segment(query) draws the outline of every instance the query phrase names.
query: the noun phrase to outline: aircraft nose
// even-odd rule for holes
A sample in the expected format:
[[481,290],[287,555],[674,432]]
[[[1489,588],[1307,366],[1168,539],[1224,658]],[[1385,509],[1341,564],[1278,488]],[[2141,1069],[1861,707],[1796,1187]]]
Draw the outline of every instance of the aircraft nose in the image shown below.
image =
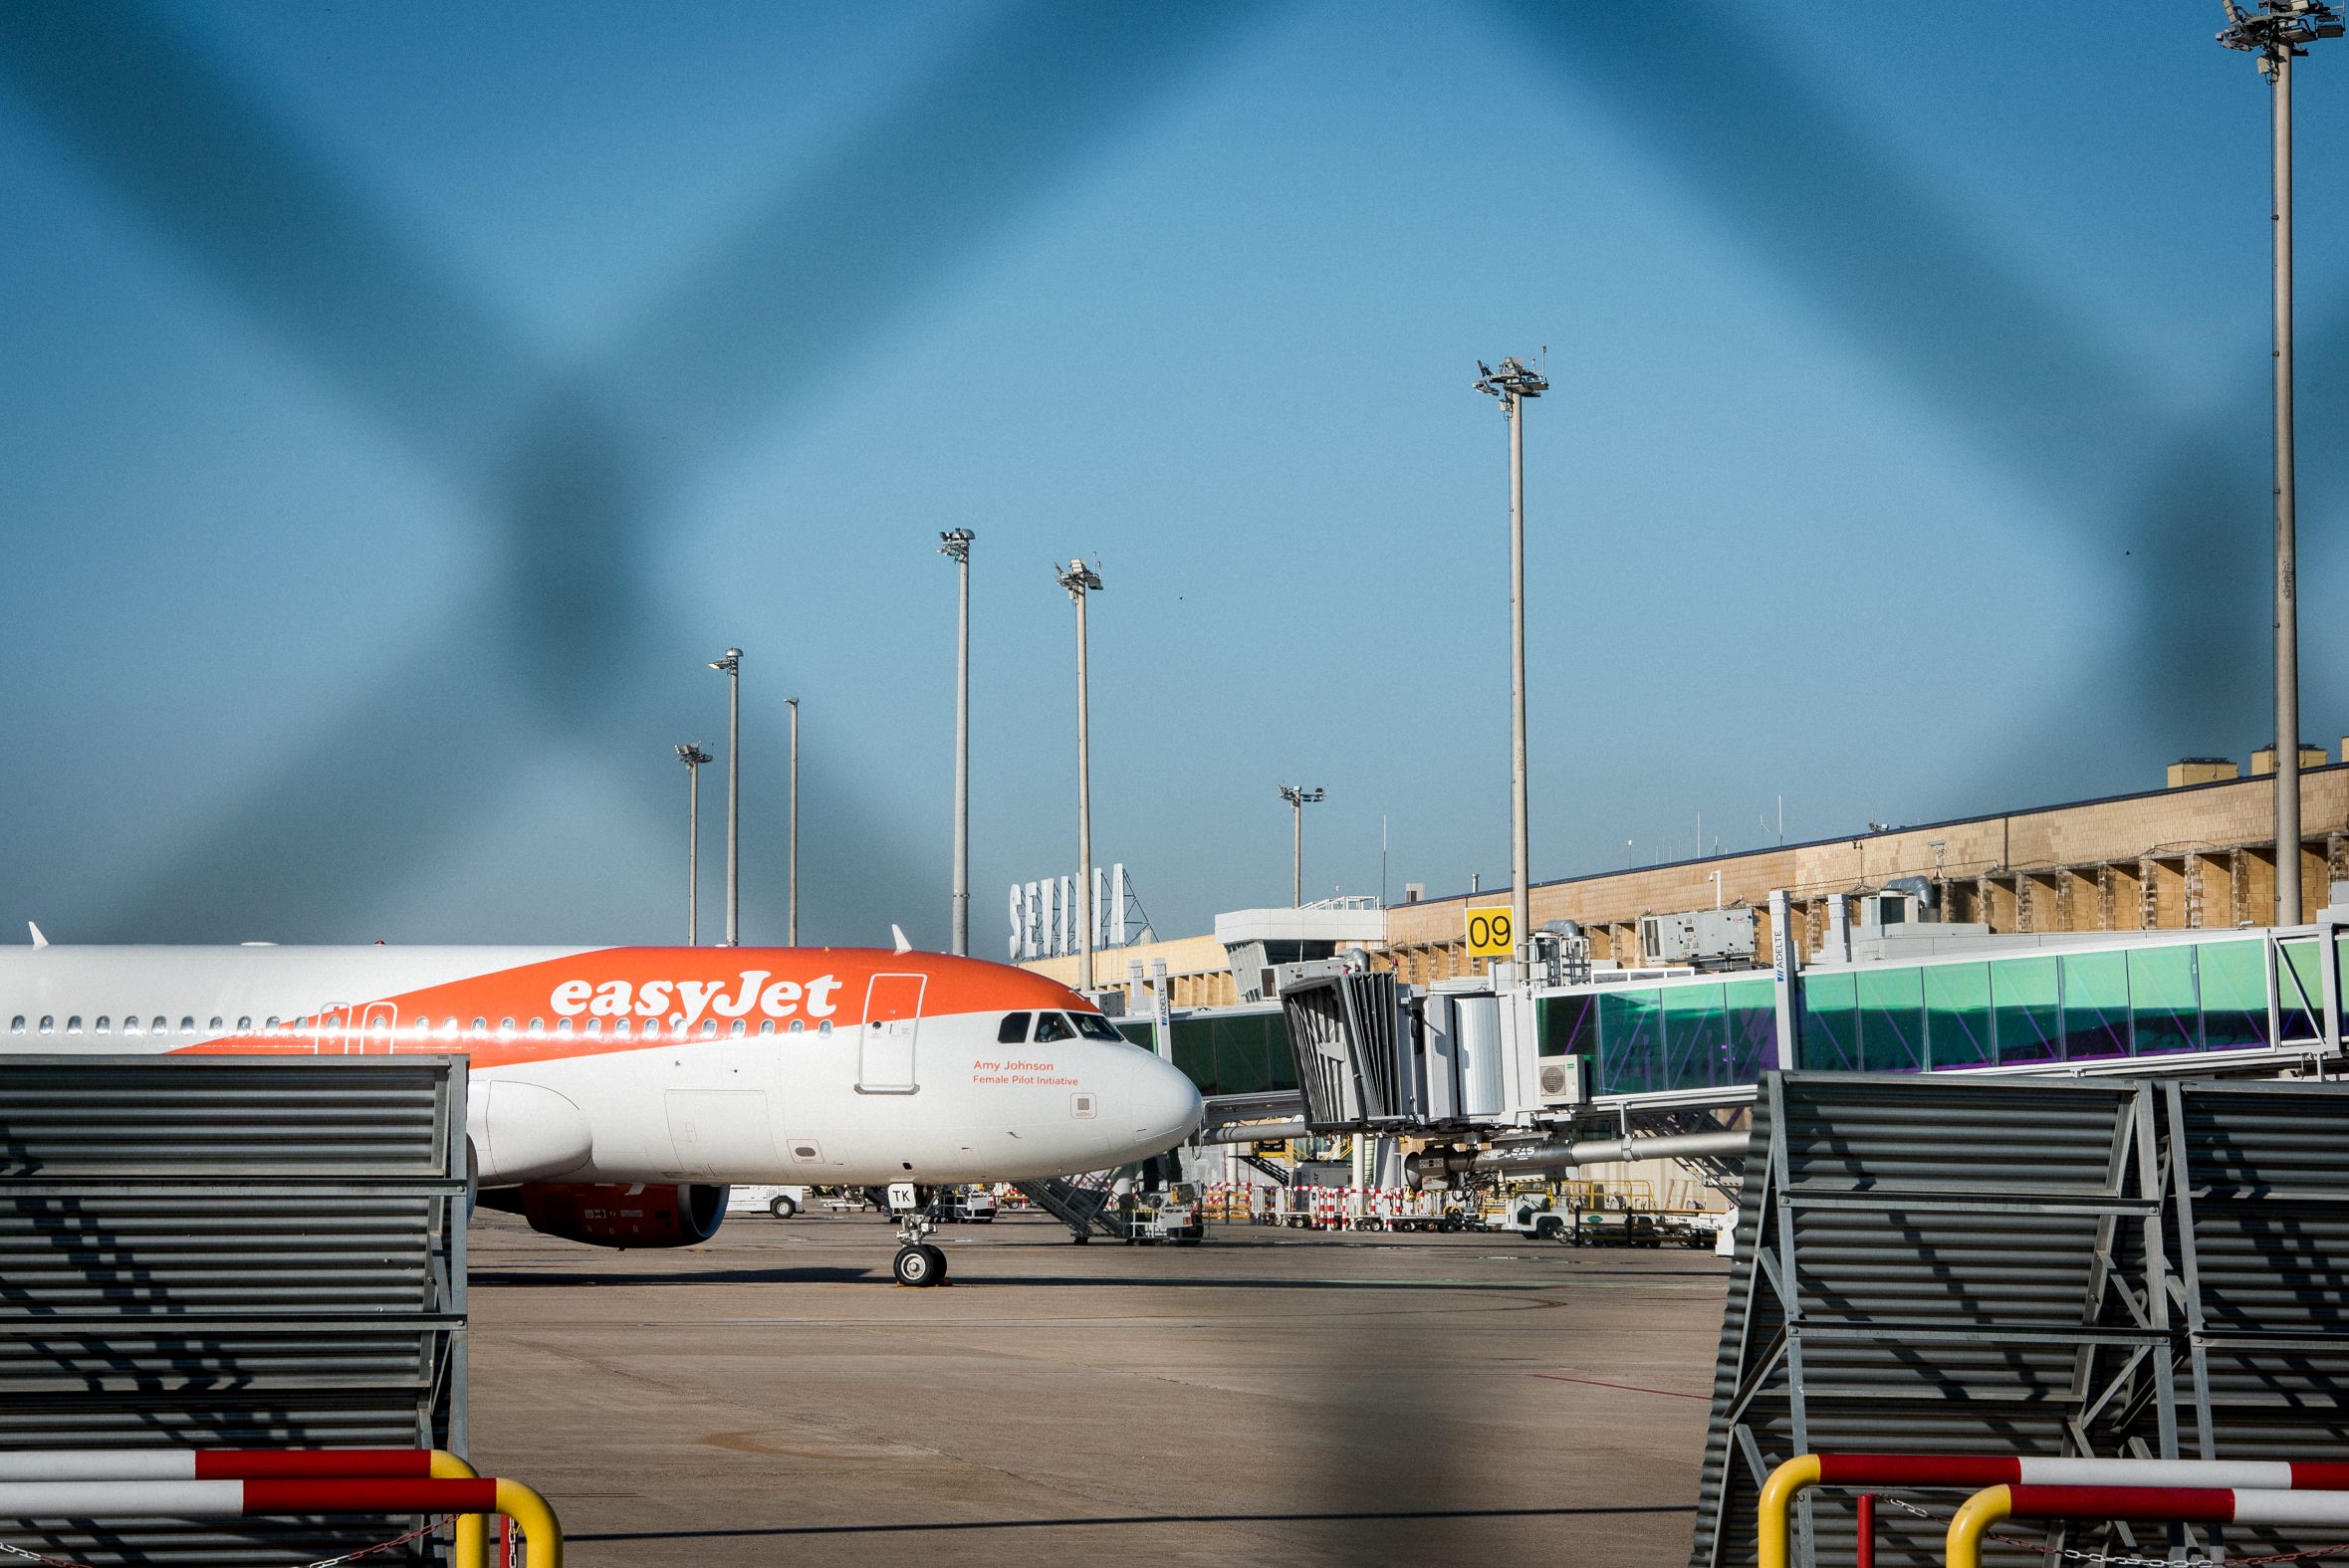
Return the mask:
[[1137,1054],[1130,1062],[1131,1081],[1127,1091],[1131,1106],[1131,1124],[1138,1140],[1154,1141],[1154,1150],[1162,1151],[1184,1140],[1199,1128],[1204,1116],[1203,1098],[1188,1076],[1173,1065],[1154,1056]]

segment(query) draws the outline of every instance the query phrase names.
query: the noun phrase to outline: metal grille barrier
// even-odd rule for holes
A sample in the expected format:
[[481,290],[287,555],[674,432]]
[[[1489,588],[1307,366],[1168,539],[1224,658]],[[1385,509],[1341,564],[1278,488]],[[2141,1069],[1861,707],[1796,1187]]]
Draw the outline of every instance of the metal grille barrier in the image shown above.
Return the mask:
[[[0,1450],[180,1447],[464,1448],[465,1073],[454,1057],[26,1056],[0,1058]],[[309,1560],[384,1540],[379,1519],[250,1519],[183,1521],[0,1520],[0,1542],[91,1562],[251,1565]],[[427,1562],[428,1541],[372,1560]]]
[[[1773,1466],[1797,1453],[1835,1451],[2248,1460],[2349,1454],[2349,1086],[2296,1082],[1951,1079],[1790,1072],[1768,1074],[1757,1101],[1692,1552],[1692,1568],[1753,1561],[1757,1493]],[[1853,1497],[1827,1492],[1797,1505],[1796,1563],[1851,1561],[1855,1545]],[[1879,1511],[1877,1562],[1936,1564],[1953,1494],[1930,1500],[1936,1521]],[[2264,1550],[2281,1543],[2237,1526],[2225,1539],[2230,1551]],[[1994,1545],[1992,1561],[2044,1561],[2041,1555]],[[2097,1526],[2089,1534],[2134,1549],[2135,1534]]]

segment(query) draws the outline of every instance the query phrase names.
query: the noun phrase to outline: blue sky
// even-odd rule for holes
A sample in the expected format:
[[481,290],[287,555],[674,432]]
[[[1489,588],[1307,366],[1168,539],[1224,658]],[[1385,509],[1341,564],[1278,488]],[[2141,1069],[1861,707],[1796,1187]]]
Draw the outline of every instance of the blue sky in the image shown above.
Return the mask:
[[[0,22],[0,397],[11,745],[0,749],[0,912],[72,940],[647,941],[682,937],[684,780],[670,746],[724,739],[720,649],[745,648],[745,938],[782,938],[784,696],[804,699],[803,937],[945,940],[952,719],[952,570],[937,531],[974,529],[974,951],[1002,952],[1006,884],[1073,866],[1072,619],[1050,562],[1097,555],[1108,586],[1093,604],[1095,837],[1167,933],[1288,894],[1287,781],[1327,787],[1305,822],[1307,894],[1378,891],[1383,818],[1391,889],[1507,878],[1506,432],[1473,363],[1546,348],[1553,389],[1527,420],[1534,875],[1552,877],[1708,847],[1803,837],[2149,786],[2179,754],[2245,754],[2266,739],[2266,90],[2213,39],[2217,6],[2166,0],[2040,35],[2010,6],[1888,13],[1855,41],[1849,11],[1784,3],[1615,14],[1578,6],[119,6],[12,8]],[[2346,43],[2299,70],[2304,735],[2331,745],[2349,723],[2339,624],[2349,386]],[[718,925],[718,810],[705,810],[705,933]]]

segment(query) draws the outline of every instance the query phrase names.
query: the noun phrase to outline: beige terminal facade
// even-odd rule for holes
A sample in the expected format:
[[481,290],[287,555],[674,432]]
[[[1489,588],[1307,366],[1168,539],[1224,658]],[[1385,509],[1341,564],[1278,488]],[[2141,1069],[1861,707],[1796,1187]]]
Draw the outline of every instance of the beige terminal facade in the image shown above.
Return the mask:
[[[1592,959],[1638,965],[1640,916],[1709,908],[1719,901],[1757,910],[1758,959],[1770,962],[1778,934],[1769,928],[1768,895],[1781,888],[1790,893],[1795,938],[1807,956],[1821,948],[1829,898],[1920,877],[1938,889],[1942,920],[1986,923],[1995,933],[2204,928],[2302,923],[2327,903],[2332,882],[2349,878],[2349,764],[2327,764],[2321,751],[2302,749],[2302,911],[2275,912],[2272,753],[2256,753],[2247,779],[2228,760],[2196,759],[2173,766],[2170,788],[1546,882],[1529,890],[1532,922],[1575,920],[1590,940]],[[1414,984],[1481,972],[1487,962],[1468,955],[1466,933],[1469,894],[1389,906],[1371,962]],[[1227,956],[1211,935],[1107,951],[1095,963],[1100,986],[1125,983],[1129,964],[1164,963],[1175,1008],[1226,1005],[1238,999]],[[1073,984],[1076,961],[1059,958],[1026,966]],[[1505,886],[1473,895],[1477,908],[1509,905]]]

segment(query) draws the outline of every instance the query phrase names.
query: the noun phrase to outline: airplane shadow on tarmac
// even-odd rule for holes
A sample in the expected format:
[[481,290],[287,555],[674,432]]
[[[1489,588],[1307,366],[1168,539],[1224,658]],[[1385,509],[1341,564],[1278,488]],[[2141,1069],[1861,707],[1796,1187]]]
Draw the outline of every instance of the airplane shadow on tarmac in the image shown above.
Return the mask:
[[1722,1277],[1715,1271],[1681,1270],[1631,1273],[1611,1270],[1604,1277],[1594,1271],[1565,1275],[1499,1280],[1264,1277],[1260,1276],[1114,1275],[1031,1276],[982,1272],[973,1264],[971,1272],[955,1276],[954,1283],[1057,1288],[1135,1288],[1316,1290],[1524,1292],[1564,1290],[1583,1280],[1599,1277],[1631,1278],[1640,1282]]
[[[947,1286],[1087,1288],[1401,1292],[1468,1291],[1508,1293],[1556,1290],[1570,1281],[1550,1280],[1503,1281],[1437,1281],[1134,1275],[1097,1275],[1066,1277],[1000,1275],[975,1272],[950,1279]],[[663,1287],[728,1284],[889,1283],[887,1270],[877,1267],[862,1269],[839,1267],[780,1268],[741,1268],[655,1274],[478,1271],[469,1274],[469,1286],[479,1288]]]
[[642,1274],[476,1270],[469,1273],[468,1285],[473,1288],[556,1288],[612,1286],[633,1287],[658,1287],[721,1284],[830,1283],[886,1281],[887,1268],[810,1267],[779,1267],[775,1268],[740,1268],[674,1273]]
[[972,1272],[949,1282],[1027,1288],[1133,1288],[1211,1290],[1244,1289],[1317,1291],[1359,1291],[1417,1292],[1440,1291],[1515,1292],[1557,1289],[1560,1280],[1486,1281],[1379,1279],[1310,1279],[1241,1276],[1202,1277],[1198,1276],[1128,1275],[1025,1276]]
[[796,1526],[571,1534],[570,1541],[587,1542],[812,1536],[1134,1526],[1172,1524],[1275,1523],[1643,1515],[1648,1514],[1694,1514],[1695,1505],[1637,1504],[1630,1505],[1515,1508],[1227,1513],[1173,1513],[1095,1517]]

